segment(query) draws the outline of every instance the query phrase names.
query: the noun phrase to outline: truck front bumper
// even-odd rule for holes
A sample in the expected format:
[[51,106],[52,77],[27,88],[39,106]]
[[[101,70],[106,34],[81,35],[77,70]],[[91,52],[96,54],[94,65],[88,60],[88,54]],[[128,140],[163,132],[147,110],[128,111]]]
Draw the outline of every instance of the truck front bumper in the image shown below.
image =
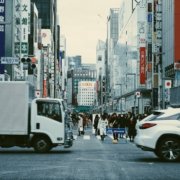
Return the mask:
[[66,139],[64,144],[64,148],[70,148],[73,144],[73,139]]

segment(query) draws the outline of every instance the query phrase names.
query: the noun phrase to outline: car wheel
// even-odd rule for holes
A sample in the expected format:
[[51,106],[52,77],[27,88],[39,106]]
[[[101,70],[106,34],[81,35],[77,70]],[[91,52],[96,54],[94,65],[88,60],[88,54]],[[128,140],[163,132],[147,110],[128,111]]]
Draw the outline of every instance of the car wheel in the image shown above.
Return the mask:
[[33,145],[35,151],[39,153],[43,153],[47,152],[52,148],[51,143],[49,139],[45,137],[39,137],[35,139]]
[[180,144],[179,139],[171,137],[173,138],[166,138],[162,140],[159,144],[158,149],[158,151],[157,156],[158,154],[160,158],[166,161],[171,161],[169,162],[176,161],[180,158]]

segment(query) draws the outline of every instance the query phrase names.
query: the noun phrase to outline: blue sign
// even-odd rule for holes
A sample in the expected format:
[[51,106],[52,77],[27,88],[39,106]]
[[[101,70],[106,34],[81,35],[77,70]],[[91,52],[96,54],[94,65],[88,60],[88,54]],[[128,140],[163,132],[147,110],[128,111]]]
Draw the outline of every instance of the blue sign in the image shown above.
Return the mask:
[[149,13],[148,16],[148,22],[152,22],[152,13]]
[[109,134],[117,133],[120,134],[125,134],[126,132],[125,128],[106,128],[106,133]]
[[[0,54],[0,58],[5,56],[5,25],[3,24],[1,24],[2,21],[4,24],[5,20],[5,0],[0,0]],[[4,65],[0,63],[0,74],[4,74]]]

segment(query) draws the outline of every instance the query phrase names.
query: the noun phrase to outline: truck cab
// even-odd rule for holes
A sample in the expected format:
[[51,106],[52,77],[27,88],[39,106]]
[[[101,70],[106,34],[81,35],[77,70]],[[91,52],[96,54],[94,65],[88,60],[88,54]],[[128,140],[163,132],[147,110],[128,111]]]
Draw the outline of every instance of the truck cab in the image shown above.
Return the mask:
[[31,131],[32,139],[31,141],[35,150],[39,152],[47,151],[56,146],[60,145],[64,145],[65,148],[71,147],[73,142],[73,136],[69,124],[70,123],[66,113],[65,107],[62,99],[46,98],[39,98],[33,100],[31,106]]

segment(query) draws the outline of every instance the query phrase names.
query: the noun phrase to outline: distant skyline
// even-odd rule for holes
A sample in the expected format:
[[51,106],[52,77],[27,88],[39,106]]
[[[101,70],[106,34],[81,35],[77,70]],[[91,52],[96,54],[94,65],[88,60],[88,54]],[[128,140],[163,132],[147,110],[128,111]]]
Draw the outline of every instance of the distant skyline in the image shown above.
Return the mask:
[[61,29],[61,35],[64,35],[66,37],[66,41],[67,55],[71,56],[82,55],[82,63],[96,63],[96,47],[98,40],[106,41],[107,25],[107,17],[110,12],[110,8],[119,8],[122,0],[57,0],[58,5],[58,9],[59,21]]

